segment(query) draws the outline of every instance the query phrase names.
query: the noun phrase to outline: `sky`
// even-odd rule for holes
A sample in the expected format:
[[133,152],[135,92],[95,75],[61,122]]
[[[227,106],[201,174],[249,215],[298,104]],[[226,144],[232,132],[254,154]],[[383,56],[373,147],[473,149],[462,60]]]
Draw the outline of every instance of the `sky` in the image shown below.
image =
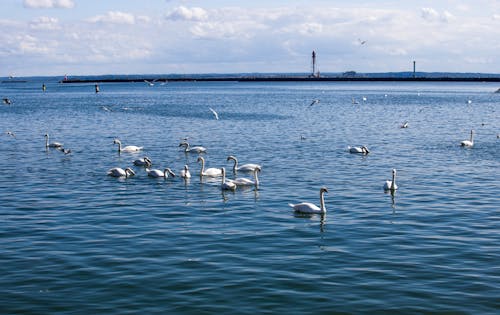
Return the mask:
[[311,71],[311,52],[316,51],[318,70],[323,73],[351,71],[362,72],[387,72],[412,71],[414,59],[419,72],[469,72],[500,73],[500,0],[403,0],[352,0],[348,1],[326,0],[291,1],[275,0],[230,1],[220,0],[0,0],[0,76],[135,74],[253,73],[307,73]]

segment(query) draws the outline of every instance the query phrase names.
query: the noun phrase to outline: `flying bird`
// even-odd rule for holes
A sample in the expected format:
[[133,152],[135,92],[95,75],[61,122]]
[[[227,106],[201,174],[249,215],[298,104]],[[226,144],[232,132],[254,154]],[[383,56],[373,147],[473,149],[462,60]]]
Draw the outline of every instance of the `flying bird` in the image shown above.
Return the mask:
[[218,114],[214,109],[210,108],[209,109],[214,115],[216,120],[219,120],[219,118]]
[[313,100],[309,106],[310,107],[314,105],[319,103],[321,101],[318,99],[314,99],[316,100]]
[[11,131],[7,131],[6,134],[10,136],[15,138],[16,137],[14,133]]
[[11,102],[9,98],[3,98],[3,100],[4,104],[9,105],[11,104]]
[[358,38],[358,43],[359,41],[360,45],[364,45],[367,41],[366,40],[362,40]]

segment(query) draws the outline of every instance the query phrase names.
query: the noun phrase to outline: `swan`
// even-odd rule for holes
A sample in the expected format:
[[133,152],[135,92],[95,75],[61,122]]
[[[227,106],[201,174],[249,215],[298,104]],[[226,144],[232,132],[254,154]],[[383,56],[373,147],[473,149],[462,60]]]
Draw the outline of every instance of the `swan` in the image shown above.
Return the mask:
[[213,114],[216,120],[220,120],[219,119],[218,113],[212,108],[209,108],[209,109]]
[[146,168],[146,171],[149,177],[159,178],[160,177],[168,178],[169,176],[173,177],[177,176],[172,171],[170,168],[165,168],[164,171],[162,171],[158,169],[152,169]]
[[45,135],[46,145],[45,143],[46,148],[61,148],[63,145],[61,143],[57,142],[49,143],[49,136],[50,135],[46,134]]
[[122,145],[120,140],[118,139],[114,139],[114,144],[118,144],[118,152],[135,152],[139,151],[143,149],[143,147],[133,146],[132,145],[126,146],[122,148]]
[[326,209],[324,199],[324,193],[328,191],[326,187],[322,187],[320,190],[320,207],[319,207],[314,204],[307,202],[305,202],[297,204],[293,204],[289,203],[289,206],[293,208],[295,212],[299,213],[310,214],[324,214],[326,213]]
[[183,170],[180,171],[180,177],[183,178],[191,178],[191,174],[189,170],[188,165],[185,165]]
[[231,155],[227,157],[227,161],[233,160],[234,161],[233,170],[235,172],[239,171],[244,172],[252,172],[257,168],[261,169],[261,166],[257,164],[245,164],[238,167],[238,161],[236,157],[232,155]]
[[365,155],[370,153],[370,152],[366,146],[356,147],[352,147],[348,146],[348,148],[347,148],[350,153],[356,153],[363,154]]
[[198,146],[190,147],[189,143],[185,142],[183,142],[179,144],[179,147],[185,147],[185,150],[183,150],[187,153],[204,153],[206,152],[206,148],[202,146]]
[[225,176],[225,168],[223,167],[221,168],[222,178],[221,189],[224,190],[232,190],[234,191],[237,187],[237,186],[234,182],[230,181],[226,181]]
[[223,175],[221,169],[215,168],[209,168],[205,170],[205,161],[203,157],[198,157],[197,162],[201,162],[201,169],[200,174],[201,178],[203,176],[215,177]]
[[474,145],[473,138],[474,131],[472,129],[470,133],[470,138],[469,140],[465,140],[461,141],[460,145],[464,147],[472,147]]
[[238,186],[254,186],[254,184],[257,189],[259,185],[258,173],[262,170],[258,167],[253,170],[254,180],[252,181],[251,179],[245,178],[237,178],[233,180],[227,180],[237,185]]
[[384,186],[384,190],[387,191],[394,191],[398,189],[398,187],[396,184],[396,169],[393,169],[392,172],[392,181],[388,180],[385,182]]
[[118,177],[127,177],[135,175],[135,172],[130,168],[123,169],[118,167],[108,170],[108,174],[109,176]]
[[143,166],[150,167],[152,164],[152,162],[150,158],[146,156],[143,158],[134,160],[134,165],[139,166]]

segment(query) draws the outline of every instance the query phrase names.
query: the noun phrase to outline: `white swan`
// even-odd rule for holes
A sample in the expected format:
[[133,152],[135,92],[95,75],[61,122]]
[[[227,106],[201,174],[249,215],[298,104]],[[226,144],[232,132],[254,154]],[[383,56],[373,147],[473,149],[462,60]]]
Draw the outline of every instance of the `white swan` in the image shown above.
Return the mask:
[[134,165],[139,166],[145,166],[149,167],[152,166],[152,162],[150,158],[146,156],[143,158],[142,158],[134,160]]
[[135,175],[135,172],[130,168],[123,169],[118,167],[108,170],[108,174],[109,176],[116,177],[127,177]]
[[205,161],[203,157],[198,157],[197,162],[201,162],[201,166],[200,175],[201,176],[215,177],[223,175],[221,169],[217,168],[209,168],[205,170]]
[[162,171],[158,169],[152,169],[146,168],[146,171],[149,177],[157,178],[161,177],[168,178],[169,176],[174,177],[176,176],[172,171],[170,168],[165,168],[164,171]]
[[143,147],[134,146],[132,145],[126,146],[122,148],[122,145],[120,140],[118,139],[114,139],[114,144],[118,144],[118,152],[135,152],[139,151],[143,149]]
[[257,168],[261,169],[261,166],[257,164],[245,164],[238,167],[238,161],[236,157],[231,155],[227,157],[227,161],[233,160],[234,161],[233,170],[235,172],[239,171],[244,172],[252,172]]
[[319,207],[314,204],[307,202],[305,202],[297,204],[291,204],[290,202],[289,206],[293,208],[295,212],[299,213],[310,214],[324,214],[326,213],[326,209],[324,199],[324,193],[328,191],[326,187],[322,187],[320,190],[320,207]]
[[385,182],[384,186],[384,190],[387,191],[394,191],[398,189],[398,187],[396,184],[396,169],[393,169],[392,172],[392,181],[388,180]]
[[49,136],[50,135],[46,134],[45,135],[46,145],[45,143],[46,148],[60,148],[64,145],[60,144],[62,143],[56,142],[49,143]]
[[470,138],[469,140],[465,140],[461,141],[460,145],[464,147],[472,147],[474,145],[473,138],[474,131],[472,129],[470,133]]
[[204,153],[206,152],[206,148],[202,146],[198,146],[190,147],[189,143],[185,142],[183,142],[179,144],[179,147],[185,147],[184,151],[187,153]]
[[219,120],[219,118],[218,114],[214,109],[210,108],[209,109],[213,114],[216,120]]
[[191,174],[189,170],[188,165],[185,165],[183,170],[180,171],[180,177],[183,178],[191,178]]
[[356,147],[347,146],[349,147],[347,148],[350,153],[366,154],[370,153],[370,152],[366,146]]
[[223,167],[221,168],[222,178],[221,189],[224,190],[232,190],[234,191],[237,187],[237,186],[234,182],[228,181],[226,181],[225,174],[225,168]]
[[254,180],[253,180],[246,178],[237,178],[233,180],[227,180],[237,185],[238,186],[254,186],[258,189],[259,184],[258,173],[262,170],[258,167],[253,170],[253,172]]

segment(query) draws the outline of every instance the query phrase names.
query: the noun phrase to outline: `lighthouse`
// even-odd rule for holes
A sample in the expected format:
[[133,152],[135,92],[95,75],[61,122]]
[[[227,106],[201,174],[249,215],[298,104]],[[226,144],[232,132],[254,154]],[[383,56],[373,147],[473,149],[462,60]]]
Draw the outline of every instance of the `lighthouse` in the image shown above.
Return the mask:
[[310,76],[313,77],[319,77],[319,70],[317,74],[316,73],[316,54],[314,50],[312,52],[312,56],[311,65],[312,71]]

